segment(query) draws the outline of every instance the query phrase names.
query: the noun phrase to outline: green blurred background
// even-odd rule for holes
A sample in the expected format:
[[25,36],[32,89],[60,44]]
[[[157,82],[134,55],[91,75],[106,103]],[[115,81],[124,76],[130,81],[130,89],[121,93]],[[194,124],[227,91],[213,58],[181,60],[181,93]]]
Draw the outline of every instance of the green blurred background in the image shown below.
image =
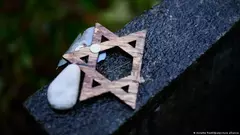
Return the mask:
[[60,58],[79,33],[98,22],[110,29],[111,31],[115,31],[121,28],[136,16],[141,14],[145,10],[150,8],[158,2],[157,0],[26,0],[2,0],[0,3],[0,59],[0,112],[1,128],[4,128],[4,134],[15,134],[12,130],[17,125],[22,125],[21,129],[24,130],[24,117],[22,111],[20,111],[19,106],[28,96],[32,94],[38,89],[52,80],[56,75],[56,66]]

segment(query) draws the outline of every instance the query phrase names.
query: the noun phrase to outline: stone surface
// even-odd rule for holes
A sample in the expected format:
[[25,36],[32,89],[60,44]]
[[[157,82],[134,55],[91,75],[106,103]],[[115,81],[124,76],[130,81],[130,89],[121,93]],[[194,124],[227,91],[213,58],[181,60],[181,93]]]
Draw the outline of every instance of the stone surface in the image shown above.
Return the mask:
[[230,132],[239,132],[240,127],[239,123],[240,119],[240,111],[238,108],[240,105],[240,99],[239,97],[240,93],[239,89],[240,79],[240,60],[239,62],[240,54],[240,22],[237,23],[231,31],[218,41],[218,43],[211,48],[199,59],[185,71],[183,75],[180,76],[176,82],[166,89],[163,92],[158,99],[158,103],[160,106],[149,114],[142,117],[142,122],[136,122],[131,125],[136,125],[131,129],[130,133],[120,133],[124,135],[193,135],[193,132],[226,132],[230,135]]
[[240,0],[217,0],[213,1],[203,0],[166,0],[160,5],[154,6],[153,8],[145,12],[140,16],[136,18],[117,33],[119,35],[126,35],[141,30],[146,29],[148,30],[143,61],[142,73],[141,73],[145,80],[145,82],[140,85],[137,101],[137,107],[135,111],[132,110],[118,100],[112,94],[106,94],[88,101],[79,103],[70,111],[63,113],[59,113],[52,110],[47,103],[46,96],[46,92],[47,86],[44,87],[27,100],[25,104],[26,107],[39,123],[41,123],[48,133],[53,135],[64,134],[69,134],[104,135],[113,133],[117,130],[121,130],[120,126],[125,125],[132,121],[128,121],[129,118],[138,119],[142,114],[146,114],[152,106],[156,96],[162,90],[178,77],[193,63],[219,40],[240,18]]
[[70,64],[52,81],[48,88],[47,93],[47,97],[48,101],[52,108],[59,110],[66,110],[72,108],[76,103],[78,98],[79,92],[80,74],[80,68],[76,65],[74,64]]

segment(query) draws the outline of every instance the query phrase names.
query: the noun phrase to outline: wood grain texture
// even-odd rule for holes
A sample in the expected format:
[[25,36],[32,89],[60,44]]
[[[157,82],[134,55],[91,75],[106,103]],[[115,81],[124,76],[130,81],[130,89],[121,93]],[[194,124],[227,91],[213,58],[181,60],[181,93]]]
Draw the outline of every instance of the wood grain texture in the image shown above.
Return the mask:
[[[133,57],[133,64],[131,73],[129,76],[122,78],[118,80],[112,81],[109,80],[97,71],[96,70],[96,66],[97,62],[98,54],[92,53],[88,47],[81,48],[79,51],[77,51],[63,55],[65,59],[72,63],[78,64],[80,68],[85,74],[82,89],[80,95],[80,101],[86,100],[93,97],[100,95],[107,92],[111,92],[112,93],[121,100],[135,110],[136,105],[136,101],[140,80],[141,82],[140,75],[144,46],[145,44],[146,30],[140,31],[123,37],[119,37],[101,25],[97,23],[95,27],[95,30],[92,44],[100,44],[101,51],[105,51],[112,48],[117,46]],[[93,80],[101,84],[93,88]],[[88,62],[81,60],[81,58],[88,56]],[[134,47],[128,43],[136,41],[135,45]],[[124,90],[123,87],[128,87],[127,91]],[[106,41],[102,42],[103,37]]]

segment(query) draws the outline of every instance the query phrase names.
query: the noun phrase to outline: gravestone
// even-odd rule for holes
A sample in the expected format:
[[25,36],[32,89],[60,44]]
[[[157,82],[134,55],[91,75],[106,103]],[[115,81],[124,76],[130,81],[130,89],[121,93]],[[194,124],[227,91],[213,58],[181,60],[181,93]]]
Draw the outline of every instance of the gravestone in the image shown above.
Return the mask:
[[168,135],[166,134],[175,135],[179,134],[184,135],[199,134],[215,134],[209,132],[218,132],[218,134],[238,134],[240,127],[239,123],[240,119],[240,111],[238,108],[240,105],[240,101],[239,97],[240,93],[239,89],[240,79],[240,37],[239,39],[240,31],[240,22],[236,23],[230,31],[208,50],[187,69],[176,79],[160,93],[158,98],[153,98],[158,100],[156,103],[157,107],[147,115],[141,117],[141,122],[137,121],[131,122],[134,126],[131,130],[121,134],[142,135],[161,135],[159,134]]
[[[73,109],[66,112],[57,112],[51,109],[48,104],[46,92],[48,85],[46,85],[26,100],[25,105],[30,115],[34,117],[36,121],[40,123],[47,132],[51,135],[69,134],[73,135],[77,134],[90,135],[104,135],[118,133],[126,129],[134,120],[141,119],[141,115],[147,115],[150,110],[156,106],[159,95],[167,86],[171,86],[173,81],[177,81],[180,76],[184,75],[186,69],[191,67],[192,64],[213,46],[216,46],[219,39],[225,35],[240,18],[240,0],[217,0],[213,1],[205,0],[165,0],[160,4],[145,12],[141,16],[137,17],[116,33],[117,35],[121,36],[145,29],[147,29],[147,33],[141,75],[145,79],[144,83],[140,84],[139,91],[137,97],[136,109],[134,110],[121,102],[113,95],[108,93],[84,102],[79,102]],[[121,61],[121,57],[115,60]],[[123,75],[124,71],[121,70]]]

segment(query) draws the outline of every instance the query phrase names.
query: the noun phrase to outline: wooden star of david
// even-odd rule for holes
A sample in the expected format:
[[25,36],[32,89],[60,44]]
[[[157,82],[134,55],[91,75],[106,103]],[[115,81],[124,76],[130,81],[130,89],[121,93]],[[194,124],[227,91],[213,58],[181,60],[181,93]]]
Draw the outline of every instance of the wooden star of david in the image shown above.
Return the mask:
[[[82,101],[93,97],[98,96],[104,93],[110,92],[132,108],[135,109],[136,105],[136,101],[140,79],[140,73],[142,62],[143,53],[145,42],[146,32],[145,30],[130,34],[130,35],[119,37],[101,25],[97,23],[95,27],[95,30],[92,44],[99,44],[101,48],[101,51],[105,51],[112,48],[117,46],[129,54],[133,57],[133,64],[131,74],[128,76],[115,81],[111,81],[106,78],[96,70],[96,66],[98,57],[98,53],[92,53],[88,47],[84,47],[77,51],[63,55],[63,57],[70,62],[79,65],[80,69],[85,73],[85,77],[84,77],[82,89],[80,95],[80,101]],[[98,86],[93,86],[93,82],[99,84]],[[88,60],[84,62],[83,58],[88,58]]]

